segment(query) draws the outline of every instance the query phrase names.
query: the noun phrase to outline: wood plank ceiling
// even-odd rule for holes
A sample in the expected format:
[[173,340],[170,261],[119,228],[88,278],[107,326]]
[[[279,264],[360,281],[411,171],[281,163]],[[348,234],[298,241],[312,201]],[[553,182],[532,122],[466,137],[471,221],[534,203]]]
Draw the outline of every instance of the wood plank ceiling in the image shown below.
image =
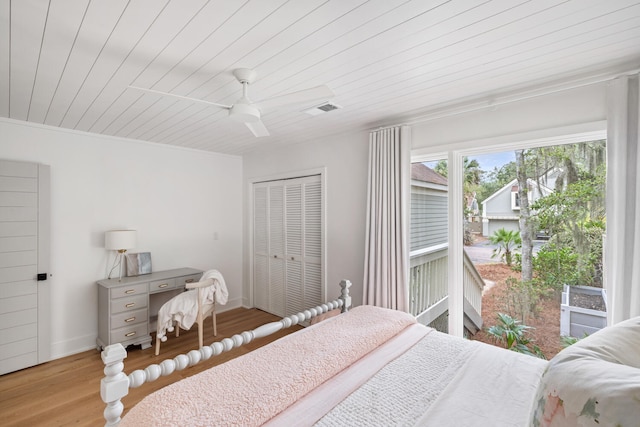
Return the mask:
[[[628,70],[640,66],[640,1],[626,0],[251,0],[0,0],[0,116],[60,127],[231,154],[235,154],[391,124],[465,100],[488,99],[502,93],[605,70]],[[303,113],[304,105],[292,110],[263,111],[263,121],[272,136],[256,139],[245,126],[228,118],[225,109],[144,93],[127,87],[133,85],[230,105],[241,96],[241,87],[231,73],[237,67],[255,68],[259,78],[248,88],[254,101],[326,83],[337,94],[332,101],[344,108],[316,116]]]

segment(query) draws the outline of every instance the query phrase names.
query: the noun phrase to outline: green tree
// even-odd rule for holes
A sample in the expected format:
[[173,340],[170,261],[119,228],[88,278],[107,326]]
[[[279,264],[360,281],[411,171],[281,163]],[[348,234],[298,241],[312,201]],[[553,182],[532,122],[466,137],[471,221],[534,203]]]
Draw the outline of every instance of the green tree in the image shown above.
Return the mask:
[[499,246],[493,250],[492,258],[499,256],[505,261],[508,266],[511,266],[513,262],[513,250],[519,247],[522,243],[519,231],[510,230],[508,231],[503,228],[495,231],[493,235],[489,236],[491,243]]
[[[480,183],[483,173],[477,160],[464,157],[463,160],[464,194],[471,194]],[[441,175],[448,178],[448,168],[446,160],[441,160],[435,165],[434,170]]]
[[[580,284],[601,286],[602,262],[602,239],[605,229],[605,221],[604,206],[595,201],[600,199],[605,189],[604,174],[593,177],[586,177],[568,185],[565,190],[561,192],[555,191],[549,195],[538,200],[533,207],[538,211],[537,215],[541,226],[553,236],[552,244],[557,248],[570,248],[571,252],[575,254],[575,264],[572,269],[558,265],[556,271],[566,271],[571,273],[571,277],[562,276],[566,283]],[[566,261],[567,257],[566,249],[562,251],[556,250],[558,263]]]
[[480,168],[480,166],[477,160],[464,157],[463,162],[464,182],[470,185],[479,185],[484,172]]
[[434,165],[434,170],[439,174],[445,177],[448,177],[448,169],[447,160],[439,160],[435,166]]
[[526,170],[527,168],[524,149],[515,151],[516,159],[516,172],[518,183],[518,194],[520,202],[520,209],[519,224],[521,239],[521,277],[523,282],[530,282],[533,277],[532,252],[533,246],[532,238],[533,229],[529,204],[529,181]]
[[[479,164],[477,160],[464,157],[463,162],[463,205],[465,217],[463,240],[465,245],[469,245],[473,243],[473,240],[471,232],[466,221],[466,215],[469,213],[467,207],[468,202],[472,200],[479,186],[483,172],[480,168]],[[435,165],[434,170],[442,176],[448,177],[448,168],[446,160],[441,160]]]
[[[606,171],[606,141],[594,141],[585,143],[564,145],[536,150],[537,164],[547,163],[545,167],[553,166],[563,171],[554,184],[554,192],[539,200],[531,207],[536,210],[540,225],[551,237],[550,243],[554,244],[557,257],[555,272],[570,271],[570,276],[556,277],[556,280],[563,280],[567,283],[602,286],[602,237],[605,231],[606,213],[605,209]],[[567,260],[575,261],[573,268],[559,264]],[[570,253],[575,253],[575,257],[570,256],[566,248],[570,248]]]
[[479,203],[481,203],[500,189],[516,178],[516,163],[512,161],[500,167],[494,167],[493,171],[487,172],[484,173],[477,193],[477,199]]

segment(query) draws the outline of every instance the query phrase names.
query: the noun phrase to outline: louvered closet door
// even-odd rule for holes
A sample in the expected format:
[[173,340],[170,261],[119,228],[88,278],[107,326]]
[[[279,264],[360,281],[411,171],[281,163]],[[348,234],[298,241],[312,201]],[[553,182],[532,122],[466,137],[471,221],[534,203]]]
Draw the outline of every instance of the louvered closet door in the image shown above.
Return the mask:
[[304,231],[303,224],[303,184],[299,182],[290,184],[285,187],[286,193],[286,252],[285,256],[286,272],[286,307],[285,311],[286,315],[295,314],[305,309],[304,301],[305,303],[303,272],[303,259],[302,255],[303,247],[303,235]]
[[294,314],[323,302],[323,280],[321,268],[322,238],[322,214],[321,183],[320,176],[308,177],[254,184],[254,303],[256,307],[280,316]]
[[285,316],[285,264],[284,260],[285,250],[284,188],[282,185],[271,185],[269,188],[269,285],[268,289],[269,311],[279,316]]
[[285,315],[295,314],[308,308],[322,303],[320,260],[321,246],[321,197],[319,176],[314,176],[297,180],[285,186],[286,198],[286,247],[287,251],[285,255],[286,269],[286,302]]
[[49,317],[50,309],[48,281],[37,281],[38,273],[47,273],[49,254],[48,246],[49,229],[49,166],[28,163],[0,160],[0,375],[48,361],[50,357],[50,346]]
[[321,304],[325,301],[325,296],[323,291],[322,256],[322,200],[321,183],[318,176],[316,180],[305,183],[304,188],[304,272],[304,279],[305,299],[304,304],[305,308]]

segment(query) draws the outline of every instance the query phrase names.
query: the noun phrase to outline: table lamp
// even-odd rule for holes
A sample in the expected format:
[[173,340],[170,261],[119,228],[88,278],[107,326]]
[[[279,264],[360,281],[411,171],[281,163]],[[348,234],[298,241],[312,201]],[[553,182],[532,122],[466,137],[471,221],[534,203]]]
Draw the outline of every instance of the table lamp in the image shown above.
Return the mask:
[[122,260],[127,250],[136,247],[136,230],[111,230],[106,232],[105,233],[105,248],[108,250],[113,250],[117,251],[116,257],[113,265],[108,275],[109,280],[113,271],[116,267],[120,267],[119,277],[119,281],[121,281],[122,275]]

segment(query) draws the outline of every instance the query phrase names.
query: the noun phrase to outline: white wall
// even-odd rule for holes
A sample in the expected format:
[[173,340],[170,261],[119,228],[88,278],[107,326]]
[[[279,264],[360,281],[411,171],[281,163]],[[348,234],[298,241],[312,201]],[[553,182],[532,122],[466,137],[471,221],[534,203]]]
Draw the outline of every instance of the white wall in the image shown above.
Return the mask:
[[423,154],[432,151],[442,152],[451,149],[469,149],[480,148],[484,145],[501,145],[526,140],[551,137],[593,130],[592,123],[606,120],[606,83],[603,82],[495,106],[472,112],[419,123],[412,126],[413,154]]
[[364,132],[347,135],[342,135],[331,140],[303,143],[285,147],[277,151],[257,153],[244,156],[244,173],[245,191],[244,210],[245,214],[244,279],[245,287],[243,296],[244,304],[249,306],[250,267],[249,262],[249,221],[250,185],[251,179],[304,170],[326,167],[326,178],[327,278],[327,296],[329,300],[339,297],[339,281],[348,278],[353,284],[351,291],[354,304],[360,305],[362,300],[362,288],[364,261],[365,220],[368,156],[368,134]]
[[[230,293],[228,308],[241,305],[242,285],[242,158],[237,157],[70,131],[6,119],[0,119],[0,158],[46,164],[51,166],[51,256],[50,277],[52,313],[52,357],[56,358],[93,348],[97,334],[97,280],[106,277],[109,252],[104,249],[104,232],[109,229],[129,228],[138,230],[138,246],[133,252],[151,252],[153,271],[182,267],[192,267],[202,269],[217,268],[223,273]],[[214,233],[218,233],[219,239],[214,241]]]

